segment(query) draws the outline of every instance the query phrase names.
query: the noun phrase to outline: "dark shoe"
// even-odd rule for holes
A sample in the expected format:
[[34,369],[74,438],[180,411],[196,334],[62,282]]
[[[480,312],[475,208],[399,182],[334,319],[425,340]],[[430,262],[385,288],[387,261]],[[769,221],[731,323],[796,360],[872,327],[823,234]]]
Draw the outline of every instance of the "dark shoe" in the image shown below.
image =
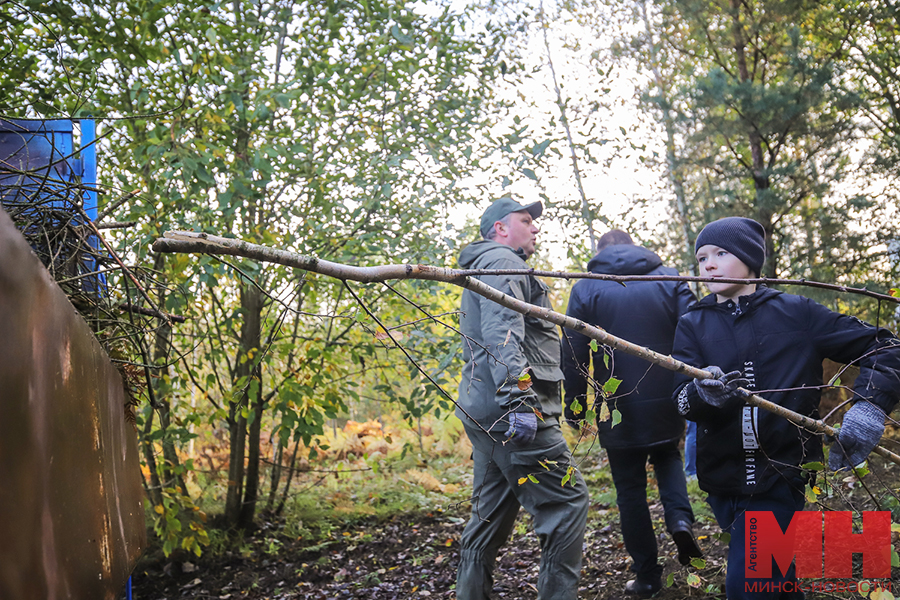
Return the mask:
[[661,583],[658,579],[654,582],[641,581],[640,579],[628,581],[625,586],[625,591],[627,594],[634,595],[640,598],[649,598],[658,592],[661,588]]
[[671,533],[678,551],[678,560],[680,564],[685,565],[689,564],[692,558],[701,558],[703,554],[693,535],[691,524],[686,521],[681,521],[674,526]]

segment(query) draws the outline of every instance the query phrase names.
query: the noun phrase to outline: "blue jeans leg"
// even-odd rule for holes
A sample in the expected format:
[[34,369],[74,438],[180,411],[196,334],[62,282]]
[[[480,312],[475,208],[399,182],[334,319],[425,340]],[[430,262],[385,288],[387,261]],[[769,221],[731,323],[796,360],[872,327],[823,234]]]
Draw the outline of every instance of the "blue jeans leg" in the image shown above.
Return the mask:
[[[749,511],[771,511],[782,529],[786,530],[795,512],[803,509],[805,501],[800,485],[780,481],[769,490],[761,494],[747,495],[719,495],[709,494],[708,501],[721,528],[731,536],[730,540],[726,578],[726,592],[728,600],[802,600],[805,594],[797,588],[798,583],[795,577],[793,564],[789,569],[783,576],[777,564],[773,564],[773,576],[772,580],[746,579],[745,574],[745,521],[744,512]],[[788,591],[773,591],[771,587],[764,591],[749,591],[753,583],[760,583],[764,581],[777,584],[775,589]]]
[[685,439],[684,452],[685,461],[684,462],[684,471],[687,476],[696,476],[697,472],[696,462],[697,444],[697,423],[693,421],[687,421],[687,431]]

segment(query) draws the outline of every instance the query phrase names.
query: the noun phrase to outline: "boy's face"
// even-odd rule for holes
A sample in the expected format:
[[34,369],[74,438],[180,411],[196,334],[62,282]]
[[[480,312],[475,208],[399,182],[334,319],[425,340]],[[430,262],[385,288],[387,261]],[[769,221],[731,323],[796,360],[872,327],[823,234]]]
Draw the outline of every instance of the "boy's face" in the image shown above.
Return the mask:
[[[715,278],[726,278],[743,279],[752,278],[757,276],[750,271],[749,267],[733,254],[726,250],[714,245],[705,245],[698,249],[696,256],[701,272],[701,276]],[[707,282],[707,286],[711,293],[716,294],[719,303],[729,300],[737,300],[738,297],[751,294],[756,290],[756,284],[728,283]]]

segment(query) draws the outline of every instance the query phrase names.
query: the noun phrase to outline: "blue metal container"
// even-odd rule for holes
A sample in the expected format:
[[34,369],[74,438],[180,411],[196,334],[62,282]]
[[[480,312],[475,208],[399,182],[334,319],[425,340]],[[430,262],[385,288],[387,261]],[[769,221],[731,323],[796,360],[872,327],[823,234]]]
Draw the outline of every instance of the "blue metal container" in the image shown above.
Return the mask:
[[[98,215],[97,170],[94,121],[90,119],[80,120],[80,150],[75,149],[76,124],[70,120],[16,120],[0,118],[0,203],[13,217],[37,254],[58,279],[99,270],[98,253],[99,241],[94,234],[73,234],[84,223],[79,207],[93,220]],[[84,278],[81,282],[82,291],[96,294],[105,288],[105,276],[99,275]]]

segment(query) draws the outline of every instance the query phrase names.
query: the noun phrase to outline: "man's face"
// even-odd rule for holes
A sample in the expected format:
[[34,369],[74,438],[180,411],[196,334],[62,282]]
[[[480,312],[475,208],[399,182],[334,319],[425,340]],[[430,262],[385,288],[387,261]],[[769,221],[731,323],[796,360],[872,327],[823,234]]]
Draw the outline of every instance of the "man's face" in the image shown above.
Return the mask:
[[508,226],[499,221],[495,225],[497,233],[496,241],[516,249],[522,248],[527,257],[529,257],[535,252],[536,237],[539,232],[539,228],[535,225],[532,217],[527,211],[511,212]]

